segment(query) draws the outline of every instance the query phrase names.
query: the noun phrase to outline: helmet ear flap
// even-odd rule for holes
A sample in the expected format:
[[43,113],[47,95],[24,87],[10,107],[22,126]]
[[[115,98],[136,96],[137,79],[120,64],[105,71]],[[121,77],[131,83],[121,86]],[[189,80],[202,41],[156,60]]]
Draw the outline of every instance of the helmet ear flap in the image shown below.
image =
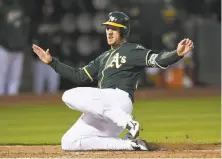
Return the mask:
[[130,27],[126,27],[128,28],[121,28],[121,35],[120,33],[121,37],[123,37],[127,38],[129,36],[130,32]]
[[128,37],[130,33],[130,24],[126,30],[125,37]]

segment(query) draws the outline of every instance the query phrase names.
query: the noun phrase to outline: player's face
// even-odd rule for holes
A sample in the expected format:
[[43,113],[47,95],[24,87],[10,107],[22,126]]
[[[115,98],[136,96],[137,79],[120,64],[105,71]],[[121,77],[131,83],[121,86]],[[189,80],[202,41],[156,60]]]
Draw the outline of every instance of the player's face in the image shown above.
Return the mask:
[[120,34],[120,28],[108,25],[106,27],[106,33],[108,45],[113,46],[114,46],[118,45],[122,43],[122,40]]

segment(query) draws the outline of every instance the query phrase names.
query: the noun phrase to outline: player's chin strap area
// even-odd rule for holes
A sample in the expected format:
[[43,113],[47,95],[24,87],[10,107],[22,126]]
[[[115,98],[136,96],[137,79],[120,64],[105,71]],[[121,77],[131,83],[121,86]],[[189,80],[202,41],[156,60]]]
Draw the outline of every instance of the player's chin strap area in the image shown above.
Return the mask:
[[178,56],[176,49],[175,51],[169,52],[163,52],[158,54],[154,53],[150,55],[150,57],[148,61],[148,65],[152,67],[156,67],[160,68],[165,69],[170,65],[174,64],[175,63],[184,57],[182,56]]

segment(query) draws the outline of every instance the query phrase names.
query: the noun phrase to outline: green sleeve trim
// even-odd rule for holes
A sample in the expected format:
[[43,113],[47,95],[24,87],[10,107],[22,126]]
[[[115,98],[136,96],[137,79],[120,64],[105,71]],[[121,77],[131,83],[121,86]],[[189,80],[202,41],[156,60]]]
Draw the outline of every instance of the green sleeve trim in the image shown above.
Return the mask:
[[83,69],[87,75],[90,79],[92,82],[93,80],[93,79],[85,67]]

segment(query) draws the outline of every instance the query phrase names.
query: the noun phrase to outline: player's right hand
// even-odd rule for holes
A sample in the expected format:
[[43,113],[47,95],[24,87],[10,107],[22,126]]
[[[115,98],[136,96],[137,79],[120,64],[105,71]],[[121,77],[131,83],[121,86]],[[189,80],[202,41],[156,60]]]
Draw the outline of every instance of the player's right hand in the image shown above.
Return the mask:
[[33,50],[37,55],[41,61],[47,64],[48,64],[52,61],[52,57],[49,52],[49,49],[48,49],[45,51],[40,47],[34,44],[33,43],[33,47],[32,45]]

